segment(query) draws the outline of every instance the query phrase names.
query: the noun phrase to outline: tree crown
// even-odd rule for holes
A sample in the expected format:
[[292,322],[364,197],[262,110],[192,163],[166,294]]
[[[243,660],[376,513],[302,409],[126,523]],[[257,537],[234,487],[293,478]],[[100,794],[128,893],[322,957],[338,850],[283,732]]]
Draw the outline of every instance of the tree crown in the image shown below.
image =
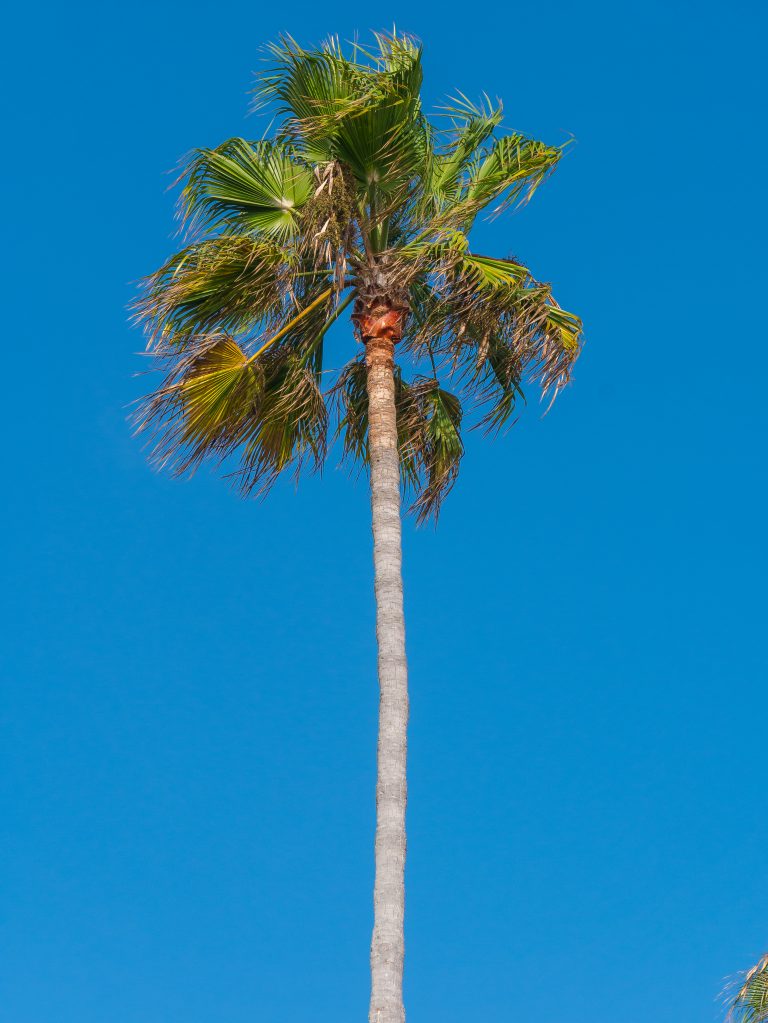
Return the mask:
[[152,434],[157,463],[184,474],[208,458],[227,464],[242,492],[265,492],[283,470],[322,467],[332,439],[340,438],[343,461],[365,466],[368,456],[365,364],[360,351],[336,372],[324,365],[324,339],[329,328],[354,301],[355,322],[367,307],[397,309],[403,317],[395,374],[398,434],[403,486],[414,495],[412,508],[421,520],[437,513],[460,468],[464,409],[477,425],[493,433],[510,421],[528,383],[553,399],[568,380],[582,341],[581,320],[557,306],[548,284],[537,282],[521,262],[472,253],[467,237],[478,214],[525,203],[560,160],[564,149],[501,130],[502,107],[486,99],[475,105],[461,94],[442,109],[442,124],[428,121],[421,106],[422,50],[410,35],[379,35],[370,49],[355,44],[346,52],[335,39],[308,51],[288,37],[268,48],[267,68],[258,76],[253,100],[277,125],[271,137],[248,142],[240,137],[192,154],[181,172],[180,214],[188,243],[145,281],[135,309],[147,332],[149,348],[165,372],[164,380],[142,405],[137,425]]

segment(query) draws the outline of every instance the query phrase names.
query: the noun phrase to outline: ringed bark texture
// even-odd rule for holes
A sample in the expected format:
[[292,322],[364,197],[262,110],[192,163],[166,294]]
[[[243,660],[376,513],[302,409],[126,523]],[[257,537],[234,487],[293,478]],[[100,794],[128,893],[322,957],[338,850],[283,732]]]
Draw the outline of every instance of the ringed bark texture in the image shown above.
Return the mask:
[[405,1016],[402,993],[404,950],[404,872],[406,848],[406,764],[408,696],[401,557],[400,478],[394,383],[394,343],[399,337],[402,313],[391,310],[366,318],[357,318],[366,347],[372,517],[380,698],[376,803],[377,811],[375,850],[374,923],[371,951],[371,981],[370,1023],[404,1023]]

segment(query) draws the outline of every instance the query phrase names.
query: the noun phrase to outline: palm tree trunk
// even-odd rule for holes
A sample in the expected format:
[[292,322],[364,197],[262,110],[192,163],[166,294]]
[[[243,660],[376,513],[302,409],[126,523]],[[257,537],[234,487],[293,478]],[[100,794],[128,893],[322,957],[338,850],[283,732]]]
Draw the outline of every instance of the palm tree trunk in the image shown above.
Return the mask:
[[394,343],[390,336],[366,337],[367,386],[369,403],[369,439],[379,684],[380,692],[377,787],[376,792],[377,817],[375,847],[374,925],[371,949],[371,982],[370,1023],[405,1023],[402,989],[404,950],[404,882],[408,697],[401,558],[400,478],[394,384]]

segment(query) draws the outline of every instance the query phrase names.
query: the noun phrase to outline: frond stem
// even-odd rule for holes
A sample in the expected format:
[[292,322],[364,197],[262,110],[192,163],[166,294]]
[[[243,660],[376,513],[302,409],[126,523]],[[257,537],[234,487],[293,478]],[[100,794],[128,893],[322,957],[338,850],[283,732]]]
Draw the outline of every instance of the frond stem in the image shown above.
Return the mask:
[[247,365],[254,361],[270,347],[284,336],[298,323],[330,296],[333,292],[333,287],[329,287],[292,319],[263,345],[259,349],[259,350],[247,359],[246,364]]

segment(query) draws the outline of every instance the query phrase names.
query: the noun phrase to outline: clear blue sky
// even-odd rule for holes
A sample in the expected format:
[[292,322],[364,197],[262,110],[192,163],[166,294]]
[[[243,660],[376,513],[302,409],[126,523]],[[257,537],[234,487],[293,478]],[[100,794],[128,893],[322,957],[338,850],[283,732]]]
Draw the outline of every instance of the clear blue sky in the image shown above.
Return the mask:
[[366,1019],[371,892],[376,694],[369,516],[366,489],[331,466],[323,479],[279,487],[267,503],[244,502],[208,472],[182,484],[151,473],[125,422],[126,404],[139,393],[140,337],[125,324],[134,280],[157,265],[173,247],[168,170],[187,149],[262,130],[244,114],[259,45],[286,29],[305,42],[396,24],[424,38],[428,103],[455,89],[504,97],[510,125],[552,142],[572,132],[579,141],[527,210],[479,227],[477,249],[524,259],[585,322],[589,340],[572,386],[543,421],[535,404],[509,436],[493,445],[471,436],[461,478],[437,530],[405,528],[405,575],[412,690],[406,996],[411,1023],[714,1021],[721,980],[768,948],[765,785],[766,693],[766,422],[764,18],[760,3],[601,2],[500,5],[221,3],[19,5],[12,14],[4,74],[4,407],[5,673],[2,803],[2,1017],[10,1023],[334,1023]]

